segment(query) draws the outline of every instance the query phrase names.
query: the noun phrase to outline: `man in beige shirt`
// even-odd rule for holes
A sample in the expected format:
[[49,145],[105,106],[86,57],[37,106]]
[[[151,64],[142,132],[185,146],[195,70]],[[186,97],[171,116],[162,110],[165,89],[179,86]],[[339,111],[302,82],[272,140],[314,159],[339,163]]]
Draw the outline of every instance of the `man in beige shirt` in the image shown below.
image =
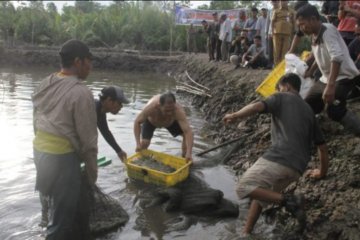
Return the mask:
[[288,7],[288,1],[282,0],[280,2],[280,8],[274,10],[271,20],[271,25],[273,41],[274,49],[273,53],[274,57],[274,66],[278,65],[284,58],[287,51],[289,51],[291,38],[295,31],[295,12]]
[[134,134],[136,142],[136,151],[140,151],[142,149],[146,149],[150,146],[151,139],[156,128],[165,128],[175,137],[179,135],[183,135],[182,148],[182,156],[186,158],[187,161],[192,161],[193,134],[190,126],[187,120],[185,112],[182,106],[176,102],[175,96],[170,91],[161,95],[157,95],[150,99],[145,107],[136,118],[134,124]]

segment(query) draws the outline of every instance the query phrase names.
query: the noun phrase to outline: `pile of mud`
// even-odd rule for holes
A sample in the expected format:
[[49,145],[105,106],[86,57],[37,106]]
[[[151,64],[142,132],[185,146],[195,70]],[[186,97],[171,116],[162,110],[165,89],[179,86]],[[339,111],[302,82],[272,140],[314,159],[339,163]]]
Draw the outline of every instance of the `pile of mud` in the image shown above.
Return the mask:
[[[344,131],[341,125],[329,120],[325,115],[320,115],[319,121],[327,141],[330,160],[328,176],[320,181],[316,181],[302,177],[299,182],[288,187],[287,192],[304,193],[306,197],[306,205],[308,221],[307,229],[303,236],[295,236],[295,239],[314,239],[318,240],[327,239],[359,239],[360,233],[360,147],[360,139]],[[225,126],[221,120],[226,113],[236,111],[253,101],[262,99],[254,90],[271,71],[267,70],[235,69],[229,64],[213,62],[208,62],[204,55],[189,55],[184,60],[186,69],[194,80],[210,89],[212,97],[199,96],[185,93],[186,97],[191,97],[193,105],[200,108],[210,125],[207,136],[219,143],[250,133],[251,137],[246,137],[238,151],[233,154],[228,164],[240,175],[254,163],[270,145],[270,117],[266,115],[256,115],[232,126]],[[279,212],[277,219],[278,230],[282,231],[285,239],[295,226],[295,222],[284,212]],[[178,81],[189,82],[183,69],[175,74]],[[359,101],[349,103],[349,108],[360,114]],[[308,168],[315,167],[318,162],[315,151]]]

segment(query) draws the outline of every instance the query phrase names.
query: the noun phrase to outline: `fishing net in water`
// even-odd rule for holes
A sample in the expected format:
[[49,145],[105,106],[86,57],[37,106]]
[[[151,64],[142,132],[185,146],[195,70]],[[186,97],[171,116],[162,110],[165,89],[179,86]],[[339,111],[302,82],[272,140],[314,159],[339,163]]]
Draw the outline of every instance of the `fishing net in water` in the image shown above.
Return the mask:
[[86,199],[87,204],[81,204],[80,211],[85,211],[89,217],[88,221],[90,228],[91,235],[96,236],[102,235],[115,230],[124,225],[129,219],[129,217],[125,210],[122,207],[119,201],[109,195],[104,193],[96,184],[91,186],[85,179],[81,193],[81,199]]
[[166,212],[180,212],[187,215],[193,215],[215,217],[238,217],[239,211],[237,204],[231,202],[223,197],[224,195],[222,191],[210,188],[207,184],[191,173],[190,176],[183,182],[174,187],[166,188],[158,188],[155,192],[152,198],[153,200],[150,204],[144,207],[151,207],[157,205],[161,205]]

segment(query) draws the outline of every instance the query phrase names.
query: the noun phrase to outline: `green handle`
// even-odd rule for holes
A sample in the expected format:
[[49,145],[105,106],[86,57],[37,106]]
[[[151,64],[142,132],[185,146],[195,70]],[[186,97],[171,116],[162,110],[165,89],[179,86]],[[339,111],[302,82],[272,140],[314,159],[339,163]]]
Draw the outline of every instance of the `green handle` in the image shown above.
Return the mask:
[[[107,157],[100,157],[102,158],[98,158],[97,161],[97,166],[99,167],[103,167],[111,164],[112,162],[112,160],[110,159],[105,158]],[[84,170],[85,166],[85,164],[83,163],[81,163],[81,169]]]

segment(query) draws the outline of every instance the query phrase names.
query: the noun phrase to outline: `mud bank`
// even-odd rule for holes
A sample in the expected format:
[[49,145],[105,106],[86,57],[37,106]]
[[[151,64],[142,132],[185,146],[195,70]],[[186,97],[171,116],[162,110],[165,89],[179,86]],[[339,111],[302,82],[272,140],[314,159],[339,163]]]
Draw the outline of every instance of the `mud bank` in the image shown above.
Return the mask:
[[[302,236],[291,234],[295,225],[295,221],[283,211],[277,213],[277,230],[284,233],[282,239],[306,239],[327,240],[331,239],[356,240],[360,239],[360,139],[344,131],[340,125],[329,120],[325,115],[320,115],[319,120],[327,141],[330,157],[330,164],[327,178],[320,181],[314,181],[303,176],[299,182],[288,187],[287,192],[303,193],[306,197],[306,205],[308,221],[307,229]],[[176,74],[177,81],[191,84],[183,70],[186,69],[191,77],[199,83],[209,88],[212,97],[197,96],[189,93],[179,92],[191,98],[193,104],[201,109],[210,125],[208,137],[212,138],[219,143],[250,133],[250,137],[245,139],[238,151],[232,155],[228,163],[239,175],[251,166],[270,144],[270,117],[263,115],[254,116],[242,122],[238,125],[224,126],[221,121],[225,113],[237,110],[253,101],[262,99],[254,90],[270,71],[266,70],[235,69],[229,64],[208,62],[205,55],[188,55],[183,58],[184,66]],[[360,114],[359,100],[349,104],[349,108]],[[316,166],[315,151],[309,167]]]
[[[107,49],[90,49],[94,56],[93,63],[93,67],[96,69],[105,69],[122,71],[133,71],[144,72],[149,71],[163,73],[170,71],[179,63],[179,53],[175,53],[175,56],[165,56],[164,52],[145,53],[129,50],[128,51],[124,50],[120,51],[115,49],[111,50]],[[38,47],[28,48],[22,48],[7,49],[2,49],[0,52],[1,56],[0,61],[0,66],[51,66],[57,68],[60,66],[59,55],[59,48],[42,48]]]

